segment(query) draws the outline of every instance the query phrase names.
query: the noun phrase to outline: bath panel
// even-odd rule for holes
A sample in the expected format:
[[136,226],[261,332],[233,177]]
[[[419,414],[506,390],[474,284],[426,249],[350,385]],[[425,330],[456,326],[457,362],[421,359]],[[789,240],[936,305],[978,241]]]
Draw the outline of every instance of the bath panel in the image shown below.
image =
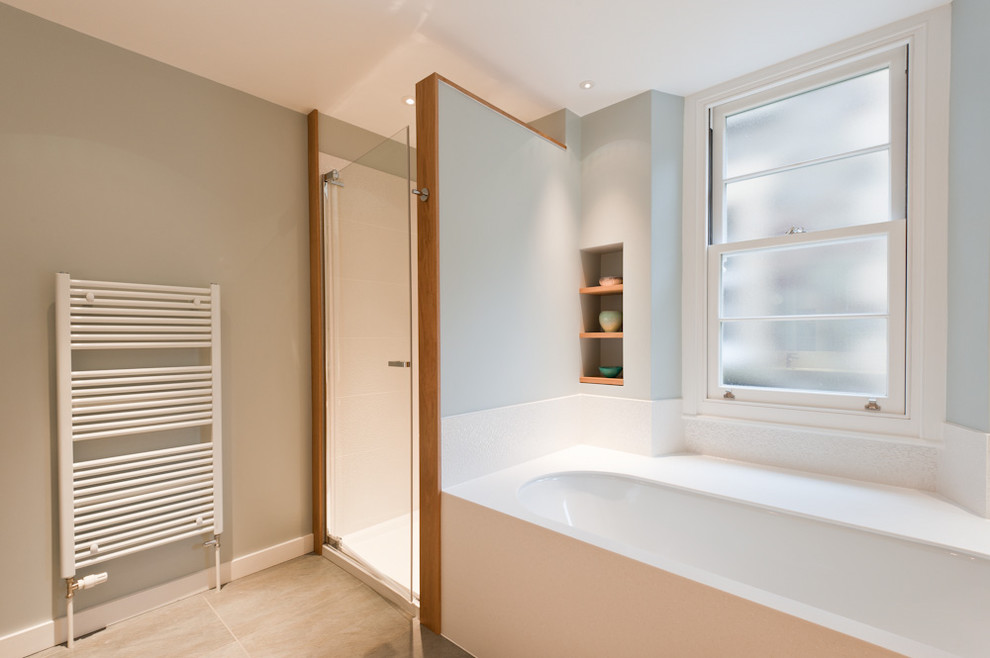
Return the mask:
[[[644,615],[642,606],[668,608],[670,593],[642,589],[643,579],[675,585],[684,606],[677,614],[709,619],[707,623],[682,621],[666,629],[696,649],[671,655],[716,655],[722,641],[756,642],[753,655],[845,655],[841,653],[815,653],[822,643],[861,641],[911,656],[983,656],[990,645],[990,627],[984,622],[990,606],[990,523],[923,492],[825,478],[692,456],[645,458],[581,445],[447,489],[444,504],[466,517],[445,520],[445,532],[461,536],[445,538],[445,582],[452,581],[454,627],[444,631],[470,651],[476,639],[481,657],[507,639],[486,638],[472,619],[477,604],[459,580],[466,577],[479,592],[495,586],[459,570],[467,555],[481,556],[479,529],[469,535],[464,528],[495,510],[505,535],[494,540],[506,557],[492,557],[519,601],[542,600],[545,615],[572,617],[571,626],[598,629],[572,648],[580,655],[597,637],[636,632],[649,647],[661,641],[645,618],[630,631],[619,617]],[[777,627],[794,627],[799,654],[783,652],[774,639],[762,647],[750,635],[751,629],[731,628],[740,615]],[[585,582],[590,608],[575,603],[560,582],[570,577]],[[529,575],[530,561],[558,574],[540,586],[543,575]],[[615,579],[599,579],[600,570],[616,573]],[[537,650],[524,642],[511,650]],[[554,544],[548,557],[538,545]],[[631,593],[628,604],[621,604],[624,591]],[[810,626],[792,626],[800,619]]]

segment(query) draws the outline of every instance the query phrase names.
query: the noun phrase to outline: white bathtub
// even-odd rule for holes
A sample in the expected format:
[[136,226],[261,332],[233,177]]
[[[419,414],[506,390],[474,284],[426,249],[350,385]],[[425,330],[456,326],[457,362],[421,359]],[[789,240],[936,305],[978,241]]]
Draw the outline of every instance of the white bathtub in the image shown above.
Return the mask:
[[582,445],[449,488],[448,493],[712,587],[911,656],[990,656],[990,523],[923,492],[818,477],[694,456],[647,458]]

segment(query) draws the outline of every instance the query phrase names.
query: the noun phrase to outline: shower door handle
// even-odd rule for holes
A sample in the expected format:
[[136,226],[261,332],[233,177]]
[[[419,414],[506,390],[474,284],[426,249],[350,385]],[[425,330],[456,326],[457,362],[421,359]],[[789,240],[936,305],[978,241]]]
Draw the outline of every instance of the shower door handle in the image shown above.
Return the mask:
[[411,367],[411,362],[407,361],[388,361],[387,364],[390,367],[406,368]]

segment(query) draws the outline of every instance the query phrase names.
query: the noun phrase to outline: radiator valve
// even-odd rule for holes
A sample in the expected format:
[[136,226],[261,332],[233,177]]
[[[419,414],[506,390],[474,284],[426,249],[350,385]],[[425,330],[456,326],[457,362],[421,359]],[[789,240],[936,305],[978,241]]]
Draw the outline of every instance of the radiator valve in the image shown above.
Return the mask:
[[104,583],[108,580],[108,575],[105,571],[101,573],[91,574],[80,579],[72,578],[66,579],[67,585],[67,598],[72,598],[75,591],[83,590],[92,588]]

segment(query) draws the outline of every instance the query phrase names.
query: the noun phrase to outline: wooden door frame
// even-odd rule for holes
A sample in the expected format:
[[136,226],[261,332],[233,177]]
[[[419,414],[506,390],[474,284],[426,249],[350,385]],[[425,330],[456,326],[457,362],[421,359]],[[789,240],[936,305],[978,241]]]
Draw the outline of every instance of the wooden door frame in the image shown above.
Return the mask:
[[319,112],[314,110],[307,116],[308,134],[307,150],[308,166],[310,293],[311,370],[312,504],[313,553],[321,554],[326,534],[326,429],[327,423],[326,406],[326,316],[325,299],[326,265],[324,261],[324,249],[325,239],[322,212],[322,184],[319,167]]
[[417,182],[420,190],[429,190],[428,199],[417,201],[419,413],[420,563],[420,622],[438,635],[441,631],[441,471],[440,448],[440,328],[439,305],[439,227],[438,204],[440,192],[438,182],[438,74],[433,74],[416,84]]
[[[417,184],[430,190],[428,202],[417,201],[419,337],[418,364],[419,373],[420,445],[420,622],[432,631],[440,634],[440,525],[439,306],[437,192],[436,112],[437,82],[435,74],[417,85],[417,129],[419,144],[417,151]],[[319,170],[319,113],[315,110],[308,115],[308,164],[309,198],[312,447],[312,511],[313,551],[320,555],[327,534],[326,521],[327,474],[326,469],[327,431],[326,379],[326,265],[324,258],[326,238],[322,214],[322,182]]]

